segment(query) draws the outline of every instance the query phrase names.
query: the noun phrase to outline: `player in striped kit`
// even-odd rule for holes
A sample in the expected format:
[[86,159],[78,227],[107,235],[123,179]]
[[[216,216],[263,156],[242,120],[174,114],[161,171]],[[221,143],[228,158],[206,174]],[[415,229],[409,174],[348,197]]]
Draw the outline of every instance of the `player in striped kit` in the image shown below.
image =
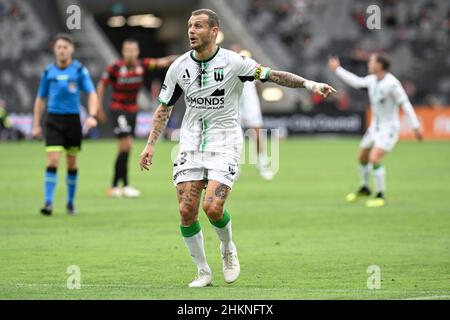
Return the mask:
[[[128,168],[128,160],[133,141],[137,113],[139,109],[137,102],[138,93],[143,84],[144,78],[149,72],[158,69],[166,69],[175,60],[177,56],[169,56],[161,58],[147,58],[139,59],[139,43],[134,39],[129,38],[124,41],[122,47],[122,59],[119,60],[108,66],[97,86],[97,90],[99,97],[99,116],[104,119],[103,102],[105,90],[108,85],[112,85],[112,99],[110,105],[110,113],[113,124],[113,131],[118,140],[118,152],[114,168],[114,175],[109,195],[113,197],[140,197],[140,191],[129,185]],[[118,187],[120,182],[123,188]]]

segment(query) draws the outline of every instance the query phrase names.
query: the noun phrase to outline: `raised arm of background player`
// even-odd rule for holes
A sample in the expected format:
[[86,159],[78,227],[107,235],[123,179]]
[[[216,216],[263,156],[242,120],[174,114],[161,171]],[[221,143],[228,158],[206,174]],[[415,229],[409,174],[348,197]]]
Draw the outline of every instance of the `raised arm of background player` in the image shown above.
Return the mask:
[[[423,134],[418,120],[413,107],[409,100],[406,93],[400,83],[394,87],[390,93],[397,103],[403,110],[409,118],[413,128],[416,137],[420,142],[423,138]],[[329,67],[342,81],[356,89],[368,88],[370,76],[360,77],[348,71],[341,66],[340,61],[337,57],[331,57],[329,60]]]
[[[273,70],[266,68],[261,73],[268,72],[269,74],[267,80],[278,84],[285,87],[294,88],[306,88],[316,94],[318,94],[324,98],[328,97],[329,94],[336,92],[336,90],[328,84],[320,83],[305,79],[289,72]],[[160,136],[164,131],[171,114],[173,107],[162,104],[160,104],[153,116],[152,130],[149,135],[146,147],[145,147],[140,156],[140,169],[149,170],[149,166],[151,165],[154,152],[154,147]]]
[[[45,105],[46,98],[39,96],[37,96],[35,100],[34,107],[33,125],[32,130],[32,135],[34,138],[39,139],[42,137],[42,126],[41,128],[42,112]],[[96,116],[98,115],[98,108],[97,110],[98,102],[98,97],[95,91],[88,94],[89,117],[86,120],[86,124],[88,129],[92,128],[97,126]]]
[[[98,111],[98,117],[99,121],[103,123],[105,119],[105,114],[103,105],[103,101],[105,93],[106,88],[110,82],[109,80],[112,78],[111,71],[112,73],[112,68],[110,65],[106,70],[102,77],[98,82],[97,86],[98,102],[99,100]],[[158,58],[144,58],[147,59],[151,59],[149,66],[149,70],[160,69],[166,69],[180,56],[176,55],[169,55],[169,56]]]

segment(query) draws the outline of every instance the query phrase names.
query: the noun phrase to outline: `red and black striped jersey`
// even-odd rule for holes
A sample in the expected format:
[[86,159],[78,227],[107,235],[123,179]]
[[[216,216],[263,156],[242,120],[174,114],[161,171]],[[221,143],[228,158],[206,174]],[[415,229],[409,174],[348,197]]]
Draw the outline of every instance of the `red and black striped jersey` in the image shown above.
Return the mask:
[[112,88],[112,94],[111,109],[120,110],[131,112],[138,112],[137,98],[139,90],[143,83],[145,75],[150,71],[154,69],[156,65],[155,59],[151,58],[138,59],[135,64],[131,66],[126,65],[123,60],[118,60],[113,64],[108,66],[102,76],[101,80],[105,85],[111,82]]

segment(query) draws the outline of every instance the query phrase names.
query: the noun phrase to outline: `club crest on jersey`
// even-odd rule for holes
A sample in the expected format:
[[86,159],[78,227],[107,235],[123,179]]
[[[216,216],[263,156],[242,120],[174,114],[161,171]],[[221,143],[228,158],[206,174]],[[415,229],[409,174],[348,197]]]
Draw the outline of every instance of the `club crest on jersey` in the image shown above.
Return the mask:
[[214,78],[216,82],[220,82],[223,81],[224,77],[224,68],[222,67],[218,68],[214,68]]

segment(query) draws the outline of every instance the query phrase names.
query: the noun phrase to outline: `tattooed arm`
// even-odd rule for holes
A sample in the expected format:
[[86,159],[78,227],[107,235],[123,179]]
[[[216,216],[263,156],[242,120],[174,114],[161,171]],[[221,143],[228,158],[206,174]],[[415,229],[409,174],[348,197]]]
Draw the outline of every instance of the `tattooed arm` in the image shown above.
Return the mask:
[[153,163],[151,162],[154,152],[154,147],[157,141],[166,128],[169,119],[173,108],[173,106],[168,106],[160,104],[156,110],[153,116],[152,125],[152,129],[149,135],[148,140],[146,146],[140,155],[139,163],[141,171],[144,169],[149,171],[149,166]]
[[314,93],[318,94],[324,98],[328,97],[329,94],[336,92],[336,90],[328,84],[320,83],[305,79],[295,74],[288,72],[282,71],[272,70],[270,71],[269,80],[271,82],[273,82],[282,86],[292,88],[306,88]]

